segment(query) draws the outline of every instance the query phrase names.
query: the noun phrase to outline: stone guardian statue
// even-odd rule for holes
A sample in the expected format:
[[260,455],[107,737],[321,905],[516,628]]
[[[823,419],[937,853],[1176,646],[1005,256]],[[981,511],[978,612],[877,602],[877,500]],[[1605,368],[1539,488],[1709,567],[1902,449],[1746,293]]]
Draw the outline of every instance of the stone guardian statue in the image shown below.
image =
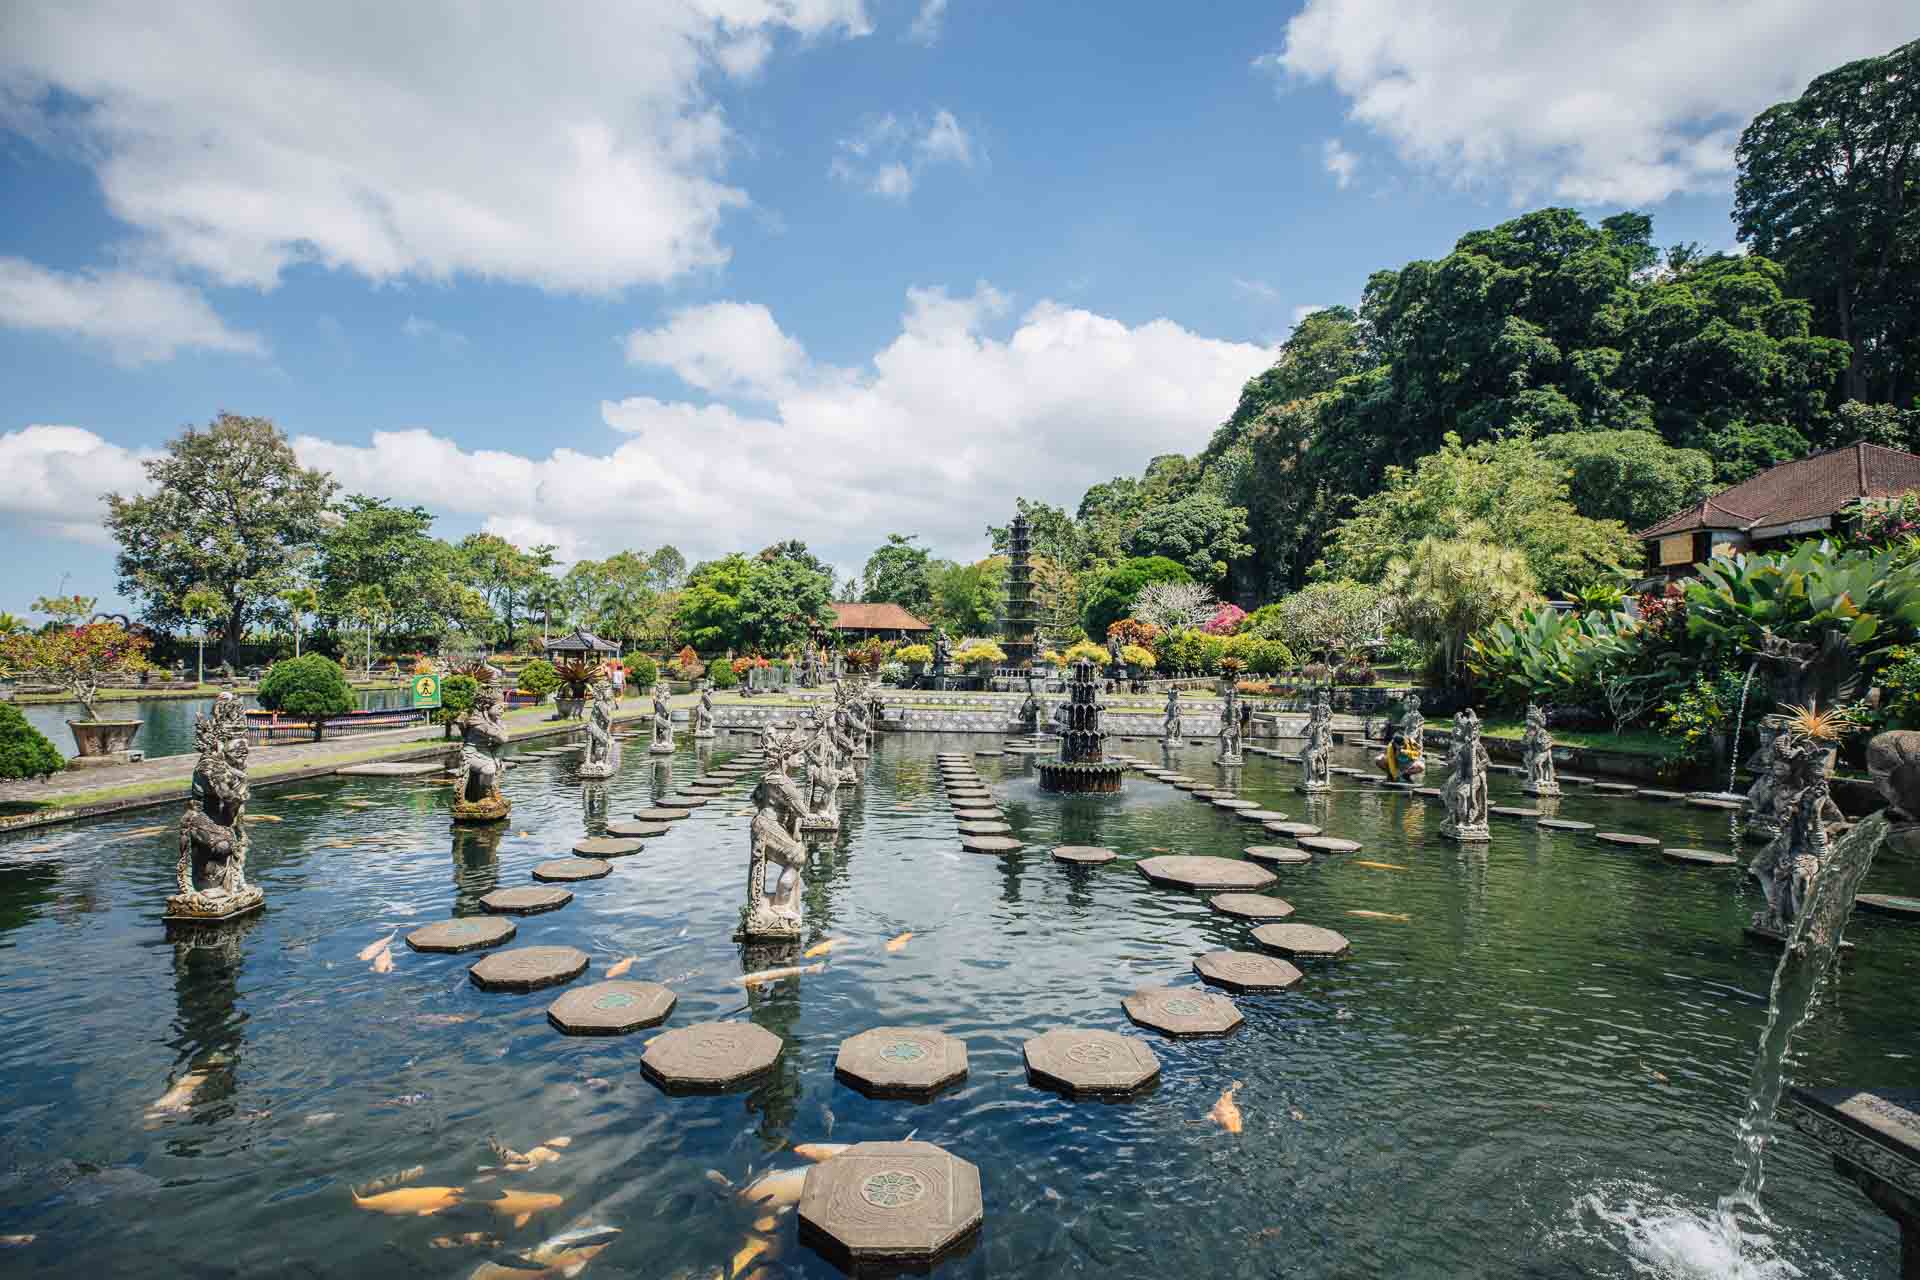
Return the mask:
[[501,749],[510,738],[502,720],[500,691],[497,680],[489,676],[480,681],[472,705],[459,719],[461,742],[460,767],[452,801],[452,817],[456,823],[505,821],[512,807],[500,792]]
[[198,763],[192,776],[191,793],[180,823],[175,895],[168,897],[166,919],[212,923],[247,914],[264,905],[264,891],[246,881],[245,866],[248,843],[244,822],[249,791],[246,770],[249,747],[245,714],[234,694],[221,693],[207,716],[197,719],[194,732]]
[[1525,793],[1545,797],[1559,796],[1562,792],[1557,780],[1553,755],[1554,741],[1548,729],[1545,711],[1536,704],[1529,703],[1526,713],[1523,746],[1523,758],[1527,779],[1521,788]]
[[1309,794],[1325,793],[1331,790],[1332,709],[1324,691],[1317,695],[1312,706],[1299,759],[1303,774],[1300,789]]
[[675,749],[672,725],[672,715],[668,697],[666,680],[662,679],[655,682],[652,692],[652,737],[649,749],[650,754],[671,755]]
[[1182,722],[1180,698],[1180,691],[1177,685],[1169,685],[1163,719],[1163,747],[1170,749],[1179,745],[1182,735]]
[[799,833],[807,806],[797,784],[787,774],[784,754],[778,767],[765,772],[751,795],[756,810],[750,826],[750,847],[747,905],[743,908],[738,936],[743,940],[795,941],[802,935],[802,895],[808,851]]
[[703,682],[698,703],[694,712],[693,738],[698,739],[710,739],[716,736],[714,719],[713,690],[712,680],[708,679]]
[[1235,684],[1230,680],[1225,683],[1224,700],[1219,729],[1219,749],[1215,763],[1230,767],[1242,764],[1241,743],[1241,709],[1238,691]]
[[591,699],[588,710],[586,730],[587,738],[585,753],[577,771],[582,778],[608,778],[616,772],[621,760],[621,746],[613,736],[614,694],[611,681],[603,670],[595,679],[591,687]]
[[1489,759],[1482,743],[1480,720],[1470,708],[1455,715],[1450,754],[1450,771],[1441,793],[1449,814],[1438,831],[1442,836],[1464,842],[1484,842],[1490,840],[1487,773]]
[[1770,843],[1780,833],[1780,824],[1775,811],[1775,799],[1781,783],[1782,763],[1779,759],[1779,748],[1789,736],[1783,717],[1769,715],[1762,719],[1757,727],[1759,747],[1746,765],[1754,777],[1745,801],[1744,820],[1747,838]]
[[817,831],[837,831],[840,827],[838,792],[841,781],[834,743],[830,735],[828,716],[822,708],[815,707],[804,752],[807,773],[806,812],[800,823],[800,830]]
[[1767,906],[1753,916],[1752,927],[1756,932],[1784,936],[1791,931],[1830,852],[1828,825],[1843,818],[1830,796],[1829,772],[1831,757],[1829,746],[1817,741],[1800,741],[1789,731],[1777,735],[1774,748],[1778,782],[1773,801],[1778,833],[1751,863],[1750,872],[1761,882]]

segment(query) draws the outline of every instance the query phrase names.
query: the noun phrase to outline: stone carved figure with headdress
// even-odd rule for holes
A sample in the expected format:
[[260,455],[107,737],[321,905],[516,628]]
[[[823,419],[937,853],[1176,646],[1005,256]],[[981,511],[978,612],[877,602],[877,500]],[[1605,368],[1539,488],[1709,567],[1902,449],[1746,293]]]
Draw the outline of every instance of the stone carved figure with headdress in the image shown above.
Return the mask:
[[799,833],[807,814],[806,798],[787,771],[793,741],[782,738],[769,748],[780,759],[764,773],[751,795],[756,810],[750,826],[750,847],[747,903],[742,912],[739,937],[749,940],[795,940],[801,936],[803,924],[801,902],[808,851]]
[[505,820],[512,807],[499,790],[502,768],[500,753],[510,737],[502,718],[499,672],[489,668],[479,680],[472,704],[458,719],[462,748],[452,805],[453,817],[456,822]]
[[170,918],[205,920],[224,919],[249,912],[264,904],[264,891],[246,881],[245,866],[248,844],[244,815],[249,793],[246,771],[249,748],[245,714],[233,693],[220,694],[208,715],[197,719],[194,732],[198,763],[192,776],[191,793],[180,825],[175,894],[168,899],[167,913]]
[[1482,741],[1480,720],[1470,708],[1455,714],[1449,757],[1450,769],[1441,793],[1449,815],[1440,828],[1440,835],[1457,840],[1477,842],[1490,840],[1487,775],[1490,762]]
[[1302,787],[1308,794],[1325,792],[1331,789],[1332,708],[1324,691],[1317,695],[1311,707],[1299,759],[1303,776]]
[[593,681],[586,725],[587,742],[584,756],[577,770],[582,778],[604,778],[612,776],[618,769],[621,759],[621,747],[613,735],[613,717],[615,709],[615,697],[611,677],[603,668]]
[[663,678],[655,681],[652,692],[652,708],[650,753],[663,755],[672,754],[675,749],[672,726],[672,714],[668,696],[667,683]]
[[1530,703],[1526,711],[1523,744],[1523,762],[1528,778],[1521,788],[1525,793],[1552,798],[1561,794],[1553,757],[1554,741],[1548,728],[1546,712],[1536,704]]

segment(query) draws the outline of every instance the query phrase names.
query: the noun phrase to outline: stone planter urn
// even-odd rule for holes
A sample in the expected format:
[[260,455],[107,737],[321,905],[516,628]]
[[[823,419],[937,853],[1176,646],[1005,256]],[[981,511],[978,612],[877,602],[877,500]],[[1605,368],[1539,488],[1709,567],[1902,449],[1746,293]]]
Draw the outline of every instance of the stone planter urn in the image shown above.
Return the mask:
[[555,695],[556,719],[578,719],[583,716],[586,703],[585,697],[574,697]]
[[66,763],[69,770],[129,764],[129,750],[143,723],[140,719],[127,720],[68,720],[68,725],[74,737],[78,753]]

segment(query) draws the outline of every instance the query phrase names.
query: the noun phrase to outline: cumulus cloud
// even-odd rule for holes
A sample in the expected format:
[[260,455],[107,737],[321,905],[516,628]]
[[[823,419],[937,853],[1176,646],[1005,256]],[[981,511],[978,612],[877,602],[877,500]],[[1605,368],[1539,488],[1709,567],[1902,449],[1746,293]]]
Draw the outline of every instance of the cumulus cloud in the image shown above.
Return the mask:
[[111,545],[111,538],[103,524],[106,510],[102,495],[112,491],[128,497],[146,489],[146,476],[141,464],[155,453],[131,450],[110,443],[92,431],[75,426],[37,424],[0,434],[0,472],[9,482],[0,488],[0,521],[20,526],[42,536],[66,538],[98,546]]
[[1288,23],[1283,48],[1255,61],[1295,82],[1327,82],[1350,100],[1350,117],[1388,139],[1407,162],[1467,181],[1505,186],[1518,201],[1546,194],[1586,204],[1653,202],[1685,190],[1725,190],[1738,131],[1761,108],[1798,94],[1810,78],[1842,62],[1887,50],[1912,36],[1913,12],[1910,0],[1753,0],[1730,9],[1722,0],[1621,0],[1608,4],[1540,4],[1519,0],[1310,0]]
[[924,0],[909,29],[909,39],[930,47],[937,42],[940,35],[949,0]]
[[972,169],[980,157],[973,138],[948,109],[937,109],[930,121],[904,119],[892,113],[866,120],[857,131],[839,140],[829,170],[833,177],[872,194],[903,202],[912,192],[922,172],[940,164]]
[[625,349],[629,362],[667,367],[690,386],[715,394],[747,394],[770,399],[786,389],[808,361],[802,345],[782,331],[765,305],[720,301],[676,311],[660,329],[634,331],[626,338]]
[[218,316],[198,290],[169,279],[122,270],[67,273],[51,270],[17,257],[0,257],[0,327],[56,333],[102,345],[119,364],[135,366],[168,359],[182,348],[260,355],[267,349],[259,335],[230,329]]
[[381,280],[470,274],[563,291],[601,292],[661,281],[727,261],[719,221],[749,197],[721,177],[734,138],[725,117],[702,87],[708,74],[748,77],[760,68],[783,33],[809,39],[860,36],[871,30],[862,0],[702,0],[579,7],[477,6],[454,0],[367,6],[264,6],[243,0],[156,6],[144,0],[77,0],[10,9],[0,50],[0,97],[12,126],[92,167],[111,213],[138,231],[137,254],[229,284],[271,287],[290,266],[307,261]]
[[1360,157],[1348,149],[1337,139],[1328,138],[1322,144],[1322,162],[1324,170],[1333,176],[1339,188],[1344,189],[1350,185],[1360,163]]

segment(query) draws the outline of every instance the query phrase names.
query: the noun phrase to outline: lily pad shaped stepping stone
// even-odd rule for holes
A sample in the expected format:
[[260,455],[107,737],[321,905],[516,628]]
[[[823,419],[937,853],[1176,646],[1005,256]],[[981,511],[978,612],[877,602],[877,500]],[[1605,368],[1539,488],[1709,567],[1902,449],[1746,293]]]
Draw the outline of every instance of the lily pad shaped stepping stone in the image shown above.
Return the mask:
[[1279,923],[1260,926],[1253,931],[1253,938],[1263,946],[1293,958],[1332,958],[1345,955],[1350,949],[1348,938],[1335,931],[1306,923]]
[[611,863],[597,858],[577,857],[545,861],[536,865],[531,872],[533,879],[544,882],[573,882],[603,878],[609,875],[613,868]]
[[1057,846],[1052,851],[1053,858],[1063,862],[1085,865],[1096,865],[1111,861],[1117,856],[1112,850],[1100,847],[1082,846]]
[[993,854],[1001,854],[1015,852],[1024,847],[1021,841],[1010,836],[988,835],[990,836],[964,836],[961,840],[961,846],[971,852]]
[[1282,899],[1265,895],[1241,892],[1230,892],[1216,895],[1208,900],[1212,909],[1228,914],[1251,919],[1283,919],[1293,914],[1294,909],[1291,904]]
[[1161,855],[1145,859],[1136,864],[1138,871],[1153,883],[1180,888],[1199,890],[1257,890],[1272,884],[1277,880],[1273,873],[1245,861],[1211,856]]
[[1658,848],[1661,843],[1658,838],[1650,836],[1616,832],[1596,832],[1596,839],[1609,844],[1632,847],[1647,847]]
[[1262,823],[1284,821],[1287,817],[1286,813],[1257,807],[1239,809],[1237,816],[1246,820]]
[[686,807],[655,806],[636,811],[633,815],[635,819],[650,823],[670,822],[688,818],[691,814],[691,809]]
[[1297,838],[1304,836],[1317,836],[1322,834],[1322,828],[1309,823],[1294,821],[1273,821],[1265,824],[1265,829],[1272,834]]
[[1123,1000],[1123,1009],[1133,1023],[1176,1037],[1222,1035],[1232,1031],[1242,1024],[1242,1016],[1231,1000],[1215,994],[1179,988],[1148,988],[1135,991]]
[[1108,1031],[1094,1029],[1058,1028],[1024,1042],[1023,1052],[1030,1080],[1038,1085],[1063,1091],[1072,1096],[1124,1096],[1145,1088],[1160,1075],[1160,1062],[1150,1047],[1140,1040]]
[[494,953],[484,958],[469,970],[471,982],[485,990],[496,991],[525,992],[568,982],[584,973],[589,964],[589,956],[583,951],[569,946],[530,946]]
[[577,856],[599,859],[631,855],[643,849],[643,842],[637,838],[589,837],[576,842],[572,850]]
[[1895,895],[1873,894],[1858,894],[1855,900],[1856,906],[1870,911],[1910,919],[1920,919],[1920,898]]
[[1595,824],[1572,820],[1552,818],[1541,818],[1538,823],[1540,827],[1551,830],[1573,832],[1589,832],[1595,830]]
[[1324,854],[1340,854],[1359,852],[1363,847],[1360,842],[1342,838],[1320,835],[1298,837],[1297,842],[1301,848]]
[[550,1005],[547,1011],[548,1020],[561,1032],[572,1035],[619,1035],[657,1024],[666,1018],[676,1003],[676,997],[670,989],[657,983],[642,981],[604,981],[566,992]]
[[868,1096],[924,1098],[963,1079],[968,1074],[968,1057],[964,1041],[935,1029],[911,1027],[879,1027],[854,1035],[841,1043],[835,1062],[835,1076]]
[[754,1024],[741,1022],[706,1022],[668,1031],[649,1042],[641,1062],[643,1073],[662,1088],[695,1091],[721,1091],[761,1075],[773,1066],[785,1046],[779,1037]]
[[1203,980],[1238,991],[1263,991],[1284,990],[1299,984],[1304,979],[1301,971],[1285,960],[1255,952],[1235,951],[1218,951],[1199,956],[1193,963],[1195,971]]
[[407,934],[405,940],[410,949],[425,953],[461,953],[499,945],[513,938],[518,929],[511,921],[495,917],[469,917],[430,924]]
[[959,823],[957,829],[962,836],[991,836],[1011,834],[1013,827],[1002,821],[981,820]]
[[479,899],[479,905],[488,912],[520,915],[537,914],[557,910],[566,906],[573,900],[573,894],[565,889],[534,886],[526,886],[493,890]]
[[1298,847],[1274,845],[1253,845],[1242,850],[1246,856],[1257,861],[1285,865],[1298,865],[1312,863],[1312,853]]
[[1710,851],[1682,848],[1664,848],[1661,856],[1669,861],[1684,865],[1717,868],[1730,868],[1736,866],[1738,861],[1735,855]]
[[1538,807],[1497,805],[1489,807],[1489,812],[1499,816],[1523,819],[1535,819],[1541,816],[1542,812]]
[[925,1141],[856,1143],[838,1156],[807,1168],[798,1210],[800,1239],[852,1274],[866,1274],[876,1263],[889,1270],[899,1267],[924,1269],[977,1234],[984,1215],[979,1170],[975,1165]]

